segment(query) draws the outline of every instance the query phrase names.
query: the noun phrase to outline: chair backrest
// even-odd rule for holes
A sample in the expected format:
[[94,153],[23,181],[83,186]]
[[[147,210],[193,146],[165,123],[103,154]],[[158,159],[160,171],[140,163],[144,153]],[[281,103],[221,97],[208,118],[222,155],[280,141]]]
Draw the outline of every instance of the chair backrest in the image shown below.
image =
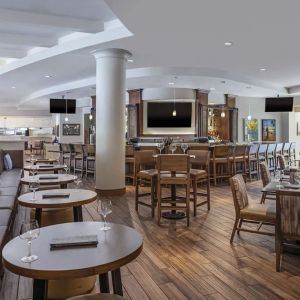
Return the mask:
[[138,172],[138,171],[153,168],[155,168],[155,161],[153,157],[153,155],[156,153],[152,150],[144,150],[140,151],[136,151],[134,154],[135,162],[135,171]]
[[135,153],[134,152],[134,146],[131,144],[124,146],[126,147],[125,150],[125,156],[128,157],[133,157]]
[[70,153],[71,151],[71,149],[70,144],[66,144],[65,143],[61,144],[61,149],[63,152],[64,153]]
[[283,155],[278,155],[277,157],[278,159],[279,167],[281,170],[285,170],[287,166],[286,167],[286,163]]
[[293,142],[291,143],[290,144],[289,152],[291,156],[293,153],[294,155],[296,147],[296,143],[295,142]]
[[271,176],[269,171],[268,166],[266,162],[261,162],[263,163],[260,163],[261,176],[264,188],[268,183],[272,182],[271,181]]
[[258,151],[259,155],[266,155],[267,147],[268,149],[268,144],[260,144],[259,146],[259,150]]
[[95,156],[95,145],[93,144],[85,144],[84,147],[85,154],[89,156]]
[[83,145],[81,144],[73,144],[73,148],[75,153],[78,154],[82,154],[83,152]]
[[189,149],[192,150],[208,150],[209,148],[209,144],[207,143],[189,143]]
[[249,155],[253,155],[251,156],[257,155],[258,150],[259,146],[259,144],[253,144],[250,146]]
[[235,157],[239,157],[241,156],[245,157],[247,148],[247,145],[236,145],[234,148],[233,152]]
[[213,153],[213,157],[218,158],[229,158],[230,154],[231,156],[233,151],[233,146],[227,145],[216,145],[214,148]]
[[246,185],[243,176],[240,174],[238,174],[229,179],[231,187],[236,214],[239,214],[240,210],[248,206],[248,196],[246,188]]
[[288,153],[288,152],[290,148],[290,143],[284,143],[283,150],[283,152]]
[[277,155],[280,154],[282,154],[283,147],[283,143],[278,143],[277,142],[275,151]]
[[162,154],[157,156],[157,168],[159,172],[163,171],[176,172],[185,172],[189,173],[190,167],[190,156],[186,154],[176,154],[172,155],[168,154]]
[[189,150],[188,153],[188,155],[192,155],[196,157],[194,158],[190,158],[190,161],[193,168],[206,170],[207,172],[209,171],[210,159],[210,151],[206,150]]
[[282,238],[292,239],[296,240],[300,240],[300,191],[288,191],[280,190],[276,192],[276,230],[275,228],[276,233],[276,237],[279,236]]
[[268,144],[267,150],[267,154],[270,155],[274,155],[275,154],[276,144]]

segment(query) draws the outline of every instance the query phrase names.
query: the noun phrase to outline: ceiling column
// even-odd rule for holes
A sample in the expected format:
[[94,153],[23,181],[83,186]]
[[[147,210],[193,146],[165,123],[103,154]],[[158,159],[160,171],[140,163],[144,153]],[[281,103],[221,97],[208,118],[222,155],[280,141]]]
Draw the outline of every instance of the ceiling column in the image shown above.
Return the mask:
[[96,190],[100,196],[115,196],[125,194],[125,107],[126,89],[125,85],[126,81],[126,64],[127,58],[131,56],[131,53],[122,49],[107,49],[105,50],[96,50],[93,54],[96,60],[96,155]]

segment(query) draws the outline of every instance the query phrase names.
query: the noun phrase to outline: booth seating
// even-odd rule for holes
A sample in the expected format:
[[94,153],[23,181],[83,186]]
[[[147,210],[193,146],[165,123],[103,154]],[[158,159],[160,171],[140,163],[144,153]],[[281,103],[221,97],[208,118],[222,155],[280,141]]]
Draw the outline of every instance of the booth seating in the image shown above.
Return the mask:
[[[10,238],[12,234],[13,225],[14,221],[17,211],[16,198],[20,194],[21,190],[20,180],[23,168],[23,150],[5,150],[0,149],[0,250],[1,252],[4,245]],[[13,170],[5,170],[4,165],[4,156],[8,153],[12,159],[13,165]],[[1,276],[3,272],[2,264],[1,263],[0,268]]]

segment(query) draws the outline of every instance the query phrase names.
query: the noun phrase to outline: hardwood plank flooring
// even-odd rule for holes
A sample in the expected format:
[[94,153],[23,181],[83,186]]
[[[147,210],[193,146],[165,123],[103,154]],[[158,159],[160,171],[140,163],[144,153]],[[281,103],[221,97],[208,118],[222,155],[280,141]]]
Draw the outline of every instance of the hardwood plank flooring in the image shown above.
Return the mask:
[[[242,233],[234,238],[234,243],[230,245],[229,240],[235,216],[231,193],[228,184],[211,188],[211,211],[207,211],[205,206],[198,209],[197,217],[191,216],[190,228],[186,228],[186,220],[172,221],[162,219],[162,226],[157,226],[156,219],[152,219],[150,209],[143,207],[139,207],[139,213],[135,212],[134,201],[134,187],[128,185],[126,195],[112,198],[113,206],[113,213],[108,217],[109,221],[124,224],[133,227],[143,235],[144,241],[144,248],[142,254],[133,262],[122,268],[122,275],[125,298],[133,300],[168,300],[205,299],[210,300],[237,299],[300,299],[300,256],[285,253],[283,261],[283,272],[279,273],[275,272],[274,237],[257,235],[249,233]],[[32,280],[5,271],[0,296],[0,300],[19,300],[31,297]],[[84,220],[101,220],[96,210],[96,204],[92,203],[83,208],[83,214]],[[28,210],[20,206],[13,233],[18,236],[20,225],[30,215]],[[255,182],[247,183],[248,191],[252,198],[260,200],[260,182]],[[93,188],[93,180],[83,181],[86,188]],[[264,226],[263,230],[274,231],[271,226]],[[95,292],[100,289],[96,285]]]

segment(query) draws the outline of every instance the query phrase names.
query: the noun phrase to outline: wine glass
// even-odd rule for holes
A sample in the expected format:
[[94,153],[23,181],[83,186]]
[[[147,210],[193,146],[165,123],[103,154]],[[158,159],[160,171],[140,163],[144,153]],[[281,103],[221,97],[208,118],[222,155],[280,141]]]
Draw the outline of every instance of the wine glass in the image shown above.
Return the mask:
[[158,143],[157,148],[160,152],[161,155],[163,148],[164,150],[164,143]]
[[76,186],[76,189],[79,189],[80,185],[81,185],[82,181],[78,176],[74,175],[74,182]]
[[35,162],[35,156],[36,155],[32,154],[30,156],[30,161],[32,165],[33,166]]
[[40,233],[40,231],[39,226],[37,221],[36,220],[31,222],[22,224],[19,237],[22,239],[27,241],[28,251],[27,255],[21,258],[21,261],[25,263],[30,263],[38,259],[38,256],[31,253],[31,246],[32,240],[37,239]]
[[69,173],[69,167],[66,165],[64,165],[64,170],[66,175],[70,174]]
[[186,143],[182,143],[181,146],[181,148],[184,154],[185,154],[188,148],[188,144]]
[[99,214],[103,216],[104,220],[104,226],[99,229],[105,231],[112,229],[110,228],[112,227],[107,226],[106,218],[108,214],[112,213],[112,204],[110,200],[98,200],[97,206],[97,210]]
[[281,175],[280,170],[276,170],[275,173],[275,177],[274,175],[275,182],[280,182],[281,178]]
[[175,151],[176,151],[177,147],[176,145],[172,143],[171,145],[170,143],[169,149],[172,153],[173,155]]
[[33,197],[32,201],[36,201],[35,195],[37,190],[39,189],[39,181],[37,177],[36,176],[32,176],[32,178],[29,178],[29,188],[32,193],[33,191]]
[[32,165],[30,169],[29,174],[30,176],[34,176],[37,175],[38,171],[38,166],[36,165]]

